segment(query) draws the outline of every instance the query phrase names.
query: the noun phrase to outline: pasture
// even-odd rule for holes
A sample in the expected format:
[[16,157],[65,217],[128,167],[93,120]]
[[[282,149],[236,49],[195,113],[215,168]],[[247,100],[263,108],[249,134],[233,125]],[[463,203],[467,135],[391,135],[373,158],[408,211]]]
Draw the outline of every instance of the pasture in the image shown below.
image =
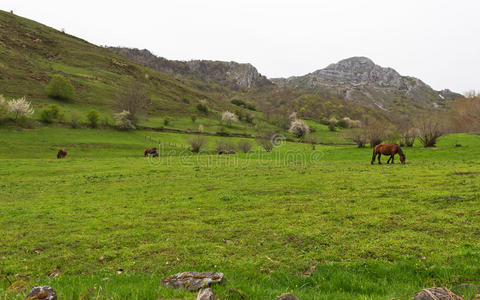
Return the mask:
[[[250,299],[272,299],[285,292],[291,292],[301,299],[387,299],[405,295],[408,300],[415,291],[438,284],[453,288],[457,283],[480,279],[480,162],[480,136],[463,134],[442,137],[436,148],[404,148],[407,164],[385,165],[370,165],[372,150],[346,146],[317,146],[315,151],[307,144],[288,143],[277,147],[268,154],[255,145],[253,153],[219,156],[210,152],[194,156],[186,151],[185,135],[179,134],[42,127],[35,129],[18,131],[6,128],[0,130],[0,299],[22,299],[25,295],[7,289],[11,281],[23,280],[27,285],[46,284],[56,289],[61,299],[194,299],[196,294],[164,288],[159,283],[164,276],[183,271],[224,271],[227,281],[212,288],[223,299],[241,299],[240,292]],[[143,149],[156,145],[154,141],[161,141],[160,158],[151,160],[143,157]],[[56,160],[56,150],[64,147],[69,153],[66,159]],[[215,137],[209,137],[209,150],[214,148]]]

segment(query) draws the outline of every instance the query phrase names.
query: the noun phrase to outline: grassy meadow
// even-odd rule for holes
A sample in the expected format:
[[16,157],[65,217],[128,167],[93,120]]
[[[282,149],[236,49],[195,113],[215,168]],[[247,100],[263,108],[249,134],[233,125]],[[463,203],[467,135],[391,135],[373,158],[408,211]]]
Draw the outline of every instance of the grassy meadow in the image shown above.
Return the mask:
[[[180,271],[217,271],[225,273],[226,281],[212,288],[221,299],[272,299],[285,292],[291,292],[301,299],[388,299],[401,296],[410,300],[413,292],[435,285],[452,287],[461,282],[480,278],[480,202],[480,136],[463,134],[442,137],[436,148],[405,148],[408,164],[370,165],[371,148],[359,149],[352,146],[317,146],[314,151],[309,144],[285,143],[267,154],[254,144],[253,153],[218,156],[209,151],[196,156],[186,151],[186,135],[143,131],[123,132],[104,130],[59,128],[53,126],[18,131],[10,128],[0,129],[0,299],[23,299],[25,291],[9,289],[10,282],[23,281],[28,289],[33,285],[46,284],[57,290],[60,299],[194,299],[196,294],[164,288],[159,284],[163,277]],[[143,158],[143,149],[159,145],[161,153],[158,159]],[[56,160],[57,148],[65,148],[69,153],[66,159]],[[209,150],[213,150],[218,137],[209,137]]]

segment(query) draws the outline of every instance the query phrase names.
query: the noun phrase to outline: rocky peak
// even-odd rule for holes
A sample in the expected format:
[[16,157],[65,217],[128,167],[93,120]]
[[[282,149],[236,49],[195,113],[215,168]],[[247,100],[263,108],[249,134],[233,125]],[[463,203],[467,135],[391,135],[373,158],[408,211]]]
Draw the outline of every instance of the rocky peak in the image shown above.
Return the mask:
[[313,76],[320,77],[328,80],[339,81],[348,81],[354,84],[365,84],[372,83],[390,85],[400,88],[402,84],[401,79],[401,75],[392,68],[385,68],[375,64],[372,60],[366,57],[352,57],[339,61],[338,63],[332,64],[325,68],[312,73]]

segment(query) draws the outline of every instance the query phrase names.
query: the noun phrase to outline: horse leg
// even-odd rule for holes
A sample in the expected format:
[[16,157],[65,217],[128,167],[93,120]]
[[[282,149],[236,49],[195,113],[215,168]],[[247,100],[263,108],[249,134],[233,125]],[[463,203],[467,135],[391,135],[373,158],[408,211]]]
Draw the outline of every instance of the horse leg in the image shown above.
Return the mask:
[[392,154],[391,158],[391,160],[392,158],[391,163],[394,164],[394,158],[395,154]]
[[378,153],[378,164],[381,164],[381,153]]
[[374,150],[371,162],[372,166],[373,165],[377,154]]

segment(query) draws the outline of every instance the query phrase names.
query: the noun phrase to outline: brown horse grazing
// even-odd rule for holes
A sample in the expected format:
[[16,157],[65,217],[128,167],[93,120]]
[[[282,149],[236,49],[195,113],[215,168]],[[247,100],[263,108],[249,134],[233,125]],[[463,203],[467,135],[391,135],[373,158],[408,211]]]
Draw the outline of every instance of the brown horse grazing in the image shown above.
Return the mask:
[[67,151],[66,151],[63,149],[59,149],[57,155],[57,159],[65,158],[67,155]]
[[378,154],[378,163],[381,164],[381,155],[390,155],[390,158],[386,161],[388,165],[391,159],[392,165],[394,162],[394,156],[399,153],[401,163],[405,165],[405,155],[399,146],[400,145],[394,144],[381,144],[374,147],[372,161],[371,159],[371,164],[374,164],[375,159]]
[[149,154],[153,156],[151,157],[158,157],[159,155],[157,151],[157,148],[153,148],[149,149],[145,149],[144,152],[144,157],[147,157]]

